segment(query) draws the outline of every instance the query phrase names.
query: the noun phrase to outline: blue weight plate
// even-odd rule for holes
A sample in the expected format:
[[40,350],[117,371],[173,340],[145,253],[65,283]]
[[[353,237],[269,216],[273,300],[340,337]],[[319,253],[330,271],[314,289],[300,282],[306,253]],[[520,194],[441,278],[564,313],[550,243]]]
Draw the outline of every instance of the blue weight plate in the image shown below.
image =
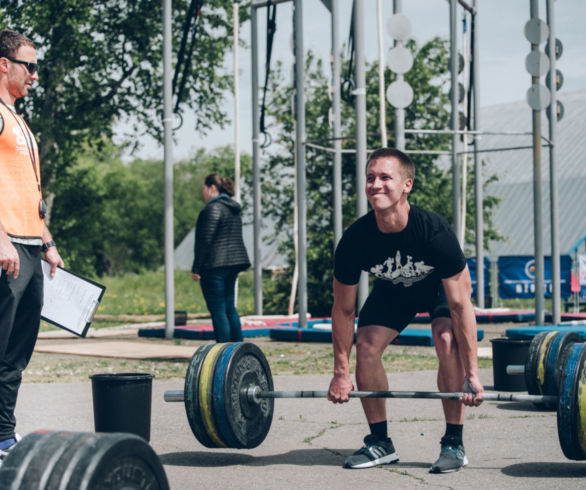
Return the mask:
[[213,391],[212,398],[215,423],[220,436],[228,448],[241,448],[240,443],[233,432],[229,423],[226,411],[226,405],[224,397],[224,387],[226,372],[232,353],[239,344],[237,343],[232,343],[223,351],[217,362],[213,377]]
[[[559,384],[561,372],[566,361],[568,353],[566,351],[574,344],[582,341],[581,337],[575,332],[559,332],[550,339],[549,347],[544,364],[544,374],[542,390],[544,395],[559,396]],[[547,407],[555,410],[557,403]]]
[[558,347],[559,353],[556,359],[554,368],[555,374],[555,390],[554,395],[559,395],[560,391],[561,376],[565,369],[565,365],[568,359],[571,348],[574,344],[584,342],[583,338],[576,332],[566,332]]
[[580,413],[586,412],[586,403],[584,389],[586,382],[586,344],[580,343],[572,346],[564,372],[561,378],[561,388],[557,416],[558,434],[561,447],[564,454],[568,459],[577,460],[586,460],[586,439],[584,422]]

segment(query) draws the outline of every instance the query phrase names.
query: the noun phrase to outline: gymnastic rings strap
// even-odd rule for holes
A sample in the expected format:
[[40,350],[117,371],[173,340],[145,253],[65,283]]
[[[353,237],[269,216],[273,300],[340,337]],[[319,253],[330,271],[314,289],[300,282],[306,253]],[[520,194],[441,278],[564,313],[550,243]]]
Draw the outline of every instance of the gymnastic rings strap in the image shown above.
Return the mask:
[[266,148],[272,144],[272,138],[270,134],[270,133],[266,132],[263,132],[264,138],[264,140],[262,144],[261,145],[261,149],[265,149]]

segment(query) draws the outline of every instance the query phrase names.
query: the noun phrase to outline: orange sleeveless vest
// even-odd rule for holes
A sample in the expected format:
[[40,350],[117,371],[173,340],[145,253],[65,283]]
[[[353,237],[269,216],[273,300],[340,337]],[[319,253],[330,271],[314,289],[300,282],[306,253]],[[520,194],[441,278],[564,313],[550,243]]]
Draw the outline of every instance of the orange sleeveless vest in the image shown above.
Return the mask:
[[44,224],[39,214],[39,205],[42,195],[40,189],[40,168],[37,144],[32,133],[22,117],[14,113],[0,102],[0,222],[9,236],[17,238],[41,238]]

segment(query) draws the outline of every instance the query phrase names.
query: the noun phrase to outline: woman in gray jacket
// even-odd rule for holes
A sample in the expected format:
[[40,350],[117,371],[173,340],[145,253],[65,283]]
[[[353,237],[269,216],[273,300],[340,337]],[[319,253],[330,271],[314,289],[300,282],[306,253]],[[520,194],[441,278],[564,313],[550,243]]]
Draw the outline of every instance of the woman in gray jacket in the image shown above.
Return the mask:
[[242,341],[241,322],[235,306],[235,285],[238,273],[248,268],[250,263],[244,243],[242,233],[241,205],[232,198],[234,191],[232,180],[213,173],[204,179],[203,194],[206,206],[199,214],[195,230],[195,238],[194,259],[191,276],[194,281],[199,281],[213,324],[216,342],[229,342]]

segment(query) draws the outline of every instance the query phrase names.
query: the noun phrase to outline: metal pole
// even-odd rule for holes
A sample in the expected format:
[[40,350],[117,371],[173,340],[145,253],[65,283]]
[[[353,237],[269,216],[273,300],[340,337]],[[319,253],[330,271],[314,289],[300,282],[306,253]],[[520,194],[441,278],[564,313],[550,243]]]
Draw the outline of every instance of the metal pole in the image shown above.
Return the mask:
[[298,193],[297,197],[298,215],[298,255],[297,259],[299,275],[298,292],[298,323],[300,328],[305,328],[307,324],[307,295],[306,216],[305,150],[304,146],[305,134],[304,68],[303,33],[302,0],[294,0],[294,7],[295,67],[295,96],[296,118],[295,143],[296,151],[296,163],[297,173],[296,177]]
[[457,65],[458,61],[457,44],[457,0],[450,0],[450,57],[451,85],[451,118],[452,140],[451,148],[452,162],[452,188],[453,196],[452,202],[453,218],[453,228],[457,237],[460,237],[460,232],[462,225],[460,211],[460,174],[458,157],[457,152],[458,139],[455,132],[458,128],[458,94]]
[[[542,325],[544,322],[544,270],[542,226],[543,222],[542,213],[542,166],[541,143],[541,111],[537,110],[532,110],[533,142],[533,173],[534,213],[534,249],[535,271],[535,319],[536,325]],[[530,5],[531,18],[538,18],[538,0],[531,0]],[[539,76],[532,76],[532,84],[539,84]],[[531,51],[538,51],[540,47],[536,44],[531,44]]]
[[556,69],[554,17],[554,11],[555,9],[553,0],[547,0],[547,23],[549,27],[549,49],[550,70],[548,75],[551,94],[551,102],[548,109],[549,113],[549,138],[551,143],[549,149],[550,181],[551,247],[552,315],[552,322],[557,325],[561,320],[561,301],[560,268],[559,223],[559,200],[557,170],[555,163],[555,145],[557,118],[556,75]]
[[[367,213],[367,203],[365,193],[365,173],[367,145],[366,136],[366,96],[365,63],[364,18],[364,0],[355,0],[354,35],[356,63],[355,70],[355,80],[356,88],[354,92],[355,96],[356,128],[356,183],[357,205],[357,216],[359,217]],[[362,307],[368,295],[368,276],[362,272],[359,284],[358,291],[358,308]]]
[[172,68],[172,33],[171,28],[172,6],[171,0],[163,0],[163,70],[164,74],[163,87],[163,99],[164,151],[164,189],[165,223],[164,227],[165,261],[165,339],[173,338],[175,324],[174,313],[174,229],[173,206],[173,167],[172,148],[173,144],[172,111],[172,82],[171,78]]
[[[394,123],[395,145],[396,148],[401,151],[405,151],[406,146],[405,135],[405,112],[404,108],[394,108]],[[394,0],[394,6],[393,4],[394,13],[397,14],[402,12],[402,0]],[[404,79],[404,74],[396,74],[396,80],[400,82]],[[398,46],[403,44],[403,41],[394,40],[394,45]]]
[[233,62],[234,84],[234,145],[235,167],[234,179],[235,189],[235,197],[236,201],[241,202],[241,198],[240,193],[241,189],[240,184],[240,160],[239,137],[239,72],[238,58],[239,30],[239,0],[234,0],[233,5]]
[[341,94],[340,81],[341,77],[340,56],[339,21],[340,17],[339,6],[339,2],[333,1],[331,7],[332,52],[332,83],[333,87],[332,100],[333,122],[334,151],[333,174],[333,204],[334,244],[335,248],[342,236],[342,166],[341,140],[339,139],[341,135]]
[[[480,309],[485,307],[484,272],[484,230],[483,207],[483,183],[482,164],[478,154],[478,143],[479,137],[477,134],[474,138],[473,146],[474,150],[475,186],[475,205],[476,247],[476,276],[477,280],[476,289],[476,295],[477,305]],[[473,4],[472,21],[472,35],[473,51],[472,55],[473,65],[472,77],[473,79],[473,119],[474,131],[479,131],[480,119],[479,114],[480,110],[479,97],[479,46],[478,23],[479,19],[478,12],[478,2],[474,0]]]
[[256,8],[251,7],[251,80],[252,92],[251,96],[252,104],[252,155],[253,177],[253,228],[254,284],[255,315],[262,315],[263,310],[262,305],[262,269],[260,248],[261,244],[261,200],[260,177],[260,146],[259,142],[260,122],[258,88],[258,36],[257,13]]
[[387,147],[386,113],[385,102],[385,92],[384,69],[383,35],[382,20],[382,9],[381,0],[377,0],[377,25],[378,47],[378,66],[379,88],[379,118],[381,137],[381,143],[382,147]]

